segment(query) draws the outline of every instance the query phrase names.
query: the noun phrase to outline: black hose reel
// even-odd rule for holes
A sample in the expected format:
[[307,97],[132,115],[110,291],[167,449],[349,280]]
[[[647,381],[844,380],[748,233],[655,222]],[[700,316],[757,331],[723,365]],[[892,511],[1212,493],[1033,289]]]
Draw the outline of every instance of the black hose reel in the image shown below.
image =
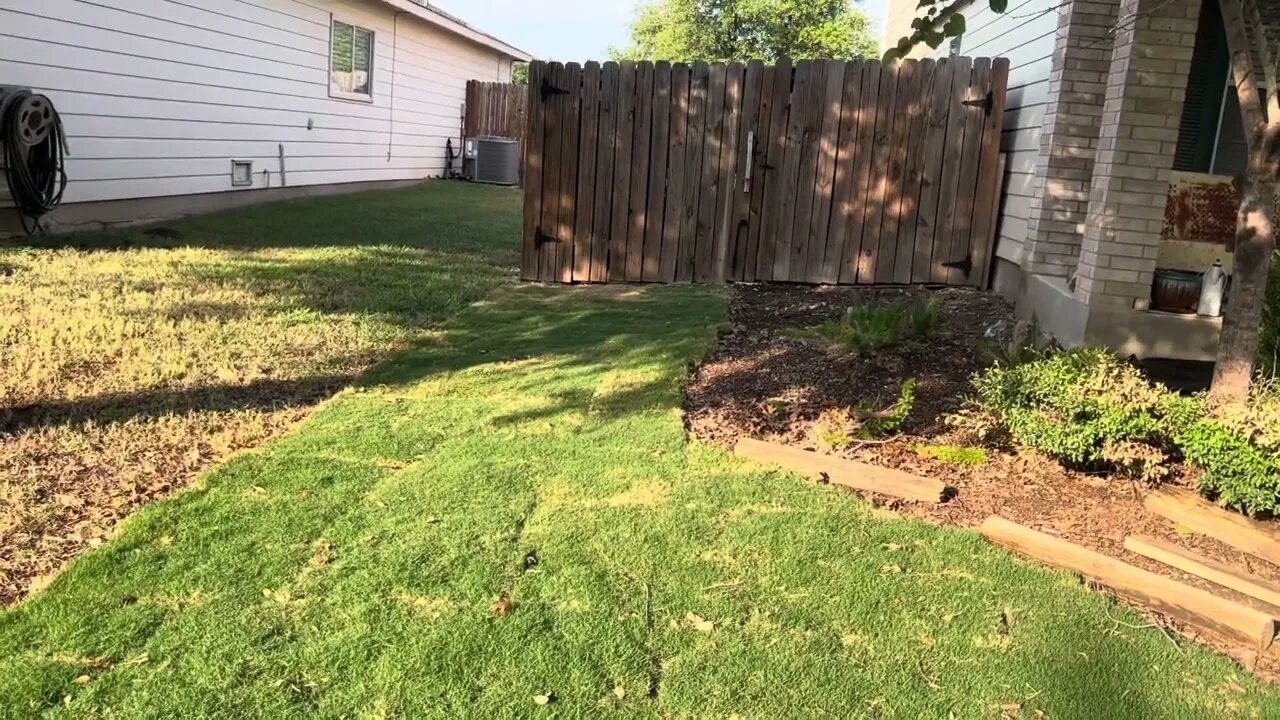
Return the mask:
[[11,86],[0,86],[0,146],[3,150],[3,165],[9,193],[12,197],[24,229],[29,235],[39,228],[39,219],[60,204],[67,183],[64,157],[68,154],[65,132],[59,115],[50,98],[27,89]]

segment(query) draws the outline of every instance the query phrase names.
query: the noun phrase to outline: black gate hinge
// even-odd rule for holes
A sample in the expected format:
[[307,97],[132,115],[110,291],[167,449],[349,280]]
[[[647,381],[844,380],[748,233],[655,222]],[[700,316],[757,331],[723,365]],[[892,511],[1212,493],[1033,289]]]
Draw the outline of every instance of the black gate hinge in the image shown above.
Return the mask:
[[962,101],[963,105],[971,107],[983,107],[985,114],[989,115],[993,112],[994,106],[994,92],[989,90],[984,99]]
[[535,229],[534,240],[535,246],[540,246],[547,243],[561,242],[558,238],[548,234],[539,226]]
[[973,264],[972,253],[969,253],[966,257],[961,260],[944,263],[942,264],[944,267],[961,270],[967,278],[970,275],[973,269]]
[[541,100],[545,102],[551,97],[557,95],[568,94],[569,91],[552,85],[548,78],[543,77],[540,88]]

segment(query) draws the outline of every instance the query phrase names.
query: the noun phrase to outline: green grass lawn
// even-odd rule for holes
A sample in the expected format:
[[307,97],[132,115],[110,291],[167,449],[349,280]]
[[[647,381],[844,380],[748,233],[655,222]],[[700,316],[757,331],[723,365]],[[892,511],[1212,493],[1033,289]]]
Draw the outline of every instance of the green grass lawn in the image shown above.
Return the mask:
[[164,495],[229,454],[276,436],[387,354],[428,337],[442,321],[512,277],[518,257],[519,191],[436,181],[409,188],[285,202],[166,223],[163,227],[0,242],[0,445],[0,607],[20,598],[34,579],[54,572],[64,561],[108,535],[118,519],[148,499]]
[[1280,698],[1228,661],[1190,645],[1177,649],[1163,634],[1066,577],[1019,562],[975,536],[879,515],[849,494],[737,462],[722,451],[687,442],[680,414],[682,382],[725,321],[726,303],[716,291],[689,287],[584,289],[510,287],[460,313],[438,337],[385,363],[286,436],[217,467],[192,488],[137,512],[112,542],[83,556],[48,589],[0,616],[0,715],[95,717],[577,717],[607,714],[640,717],[991,717],[1046,712],[1049,718],[1277,716]]

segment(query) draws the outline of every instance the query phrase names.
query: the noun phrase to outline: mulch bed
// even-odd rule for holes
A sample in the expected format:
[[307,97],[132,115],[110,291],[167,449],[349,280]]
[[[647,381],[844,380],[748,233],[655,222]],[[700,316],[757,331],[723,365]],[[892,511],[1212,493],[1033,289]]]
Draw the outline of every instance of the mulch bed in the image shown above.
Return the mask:
[[[1127,535],[1145,535],[1169,540],[1262,577],[1280,581],[1279,569],[1209,538],[1179,534],[1171,523],[1142,509],[1145,485],[1123,477],[1072,471],[1031,450],[988,450],[988,462],[978,467],[963,467],[919,455],[917,445],[956,443],[957,437],[944,418],[960,409],[971,392],[970,377],[992,364],[993,339],[1015,325],[1012,308],[996,295],[963,289],[808,287],[785,285],[745,285],[734,288],[731,304],[731,325],[714,351],[695,372],[687,389],[686,418],[689,431],[699,439],[729,448],[741,437],[753,437],[815,450],[814,423],[824,410],[870,404],[881,408],[893,404],[905,379],[917,379],[917,401],[901,435],[884,442],[855,444],[840,454],[847,458],[944,480],[959,491],[949,503],[930,506],[871,497],[878,506],[944,526],[973,528],[993,513],[1174,578],[1258,606],[1254,601],[1124,550],[1123,541]],[[838,319],[849,305],[859,302],[881,303],[930,295],[939,300],[941,323],[937,337],[920,346],[900,346],[869,355],[838,354],[788,336],[789,331]],[[1272,680],[1280,680],[1280,662],[1216,638],[1200,638]],[[1168,483],[1194,485],[1192,471],[1179,467]]]

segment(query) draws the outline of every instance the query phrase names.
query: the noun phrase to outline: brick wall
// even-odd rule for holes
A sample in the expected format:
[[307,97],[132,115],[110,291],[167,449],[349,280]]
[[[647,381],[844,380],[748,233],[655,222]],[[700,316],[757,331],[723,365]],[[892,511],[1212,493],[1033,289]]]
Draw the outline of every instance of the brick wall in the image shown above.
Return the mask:
[[1149,298],[1160,242],[1173,158],[1201,0],[1124,0],[1120,6],[1106,87],[1075,293],[1079,299],[1093,305],[1131,307],[1135,300]]
[[1116,22],[1118,2],[1074,2],[1060,10],[1049,87],[1049,101],[1040,138],[1040,159],[1035,191],[1029,209],[1027,239],[1022,264],[1026,272],[1065,277],[1071,275],[1077,266],[1089,202],[1089,191],[1098,141],[1112,45],[1110,31]]

